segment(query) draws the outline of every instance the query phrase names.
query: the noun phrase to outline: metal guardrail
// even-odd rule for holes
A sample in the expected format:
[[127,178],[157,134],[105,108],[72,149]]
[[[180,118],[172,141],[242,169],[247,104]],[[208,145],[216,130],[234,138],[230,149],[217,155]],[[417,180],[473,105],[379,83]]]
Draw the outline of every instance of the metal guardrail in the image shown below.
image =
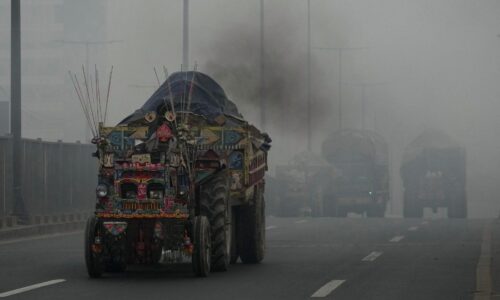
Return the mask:
[[[43,215],[50,215],[83,211],[91,211],[95,202],[94,190],[96,185],[97,160],[90,155],[95,149],[94,145],[77,143],[50,142],[39,140],[22,139],[22,146],[23,200],[28,216]],[[11,137],[0,137],[0,216],[6,216],[11,214],[14,206],[12,187],[12,143]]]

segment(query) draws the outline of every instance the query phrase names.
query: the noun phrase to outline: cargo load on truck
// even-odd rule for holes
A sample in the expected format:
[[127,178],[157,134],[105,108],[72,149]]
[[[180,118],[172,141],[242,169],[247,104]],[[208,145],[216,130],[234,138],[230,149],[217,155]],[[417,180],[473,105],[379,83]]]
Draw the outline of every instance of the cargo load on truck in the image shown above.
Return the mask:
[[405,217],[423,217],[423,208],[428,207],[435,211],[440,207],[446,207],[448,211],[448,217],[457,218],[465,218],[467,214],[466,189],[466,162],[465,149],[444,133],[434,130],[426,130],[408,145],[404,153],[400,171],[404,188],[404,204],[403,213]]
[[108,127],[100,124],[97,136],[93,140],[97,147],[96,155],[100,165],[98,180],[95,215],[87,221],[85,246],[87,269],[90,277],[98,277],[109,271],[124,271],[129,264],[151,264],[163,262],[192,262],[194,273],[200,276],[207,276],[210,271],[226,271],[229,264],[241,259],[244,263],[259,263],[264,257],[265,221],[264,206],[264,176],[267,169],[267,156],[271,140],[269,136],[244,120],[234,103],[228,99],[223,89],[211,77],[199,72],[179,72],[171,75],[154,93],[141,108],[132,113],[116,126]]
[[365,213],[370,217],[384,217],[386,205],[389,199],[388,166],[388,149],[387,144],[383,137],[374,132],[366,130],[345,129],[334,132],[322,144],[322,156],[335,170],[336,177],[332,177],[324,196],[323,211],[325,215],[342,217],[347,216],[348,212]]

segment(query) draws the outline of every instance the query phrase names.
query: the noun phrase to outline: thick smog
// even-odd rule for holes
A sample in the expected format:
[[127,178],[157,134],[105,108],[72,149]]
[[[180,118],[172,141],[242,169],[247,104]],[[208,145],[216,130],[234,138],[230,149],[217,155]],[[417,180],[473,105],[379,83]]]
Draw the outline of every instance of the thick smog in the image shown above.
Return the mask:
[[25,299],[136,298],[161,299],[494,299],[499,294],[500,174],[500,100],[500,4],[495,1],[339,0],[149,0],[0,0],[0,267],[0,298]]

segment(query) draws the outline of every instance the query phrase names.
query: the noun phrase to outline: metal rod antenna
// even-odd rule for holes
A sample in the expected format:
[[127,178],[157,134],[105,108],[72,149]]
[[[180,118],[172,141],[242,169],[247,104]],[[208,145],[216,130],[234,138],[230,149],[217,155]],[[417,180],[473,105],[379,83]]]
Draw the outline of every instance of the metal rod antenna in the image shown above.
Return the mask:
[[105,112],[104,119],[104,123],[105,123],[107,119],[107,115],[109,99],[111,83],[113,71],[113,66],[111,66],[111,68],[108,81],[108,85],[106,99]]
[[[190,88],[188,96],[187,110],[188,111],[190,110],[192,94],[193,91],[194,81],[196,74],[197,69],[197,65],[195,63],[193,74],[191,79]],[[187,124],[189,116],[189,114],[186,114],[185,123],[186,124]]]
[[97,79],[98,81],[97,70],[97,65],[94,65],[95,92],[95,98],[97,114],[97,121],[98,125],[102,120],[101,109],[101,101],[99,101],[99,93],[97,89],[98,84]]
[[[92,102],[90,96],[89,88],[88,85],[88,81],[84,66],[82,66],[82,70],[84,78],[84,82],[86,90],[88,105],[89,105],[92,118],[93,126],[95,130],[95,114],[92,106]],[[96,130],[93,131],[96,132]],[[96,137],[96,135],[93,136]]]
[[86,119],[88,124],[90,123],[89,120],[88,113],[85,107],[82,99],[80,95],[77,87],[75,82],[73,78],[73,76],[69,70],[68,72],[69,76],[74,88],[80,103]]
[[169,93],[170,102],[172,111],[175,117],[174,122],[174,123],[177,128],[177,118],[175,110],[174,102],[173,101],[173,97],[171,89],[171,87],[170,83],[168,79],[168,71],[165,67],[164,70],[164,71],[166,75],[167,79],[168,80],[166,80]]
[[153,67],[154,71],[157,81],[159,88],[161,85],[161,83],[157,72],[156,67]]
[[86,100],[86,97],[85,97],[80,84],[77,78],[76,74],[74,74],[75,80],[77,84],[78,89],[85,107],[86,107],[88,118],[88,125],[90,129],[95,138],[95,136],[94,127],[93,129],[92,123],[90,111],[90,109]]
[[168,79],[168,71],[166,67],[167,66],[163,66],[163,70],[165,78],[165,80]]
[[93,79],[90,70],[87,70],[88,82],[90,82],[90,92],[92,102],[92,106],[94,110],[95,118],[95,122],[94,126],[96,127],[96,131],[97,130],[99,119],[99,115],[97,103],[95,96],[93,84]]

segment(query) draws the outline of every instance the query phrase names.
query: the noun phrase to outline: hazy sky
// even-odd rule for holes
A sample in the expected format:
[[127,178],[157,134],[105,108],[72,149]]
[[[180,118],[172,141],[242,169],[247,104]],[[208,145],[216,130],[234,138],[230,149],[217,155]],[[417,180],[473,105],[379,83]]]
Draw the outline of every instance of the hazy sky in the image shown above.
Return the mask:
[[[360,128],[363,94],[365,101],[365,128],[376,130],[388,140],[391,150],[392,187],[396,213],[400,211],[401,187],[399,177],[399,164],[404,147],[426,128],[436,128],[445,132],[467,148],[470,216],[496,215],[499,209],[500,153],[500,17],[500,2],[493,0],[311,0],[311,38],[313,63],[312,74],[314,124],[313,151],[319,152],[322,140],[338,125],[339,52],[316,49],[320,47],[344,47],[361,49],[344,51],[342,58],[342,111],[344,127]],[[111,65],[115,66],[111,96],[111,124],[142,105],[152,92],[156,83],[153,67],[166,66],[170,72],[179,71],[181,61],[182,0],[107,0],[106,39],[122,41],[108,46],[105,52],[94,48],[90,57],[103,66],[103,70]],[[257,95],[259,58],[259,0],[190,0],[190,50],[191,68],[196,60],[199,70],[215,76],[238,105],[247,119],[258,125],[260,121]],[[271,0],[265,1],[265,30],[266,68],[269,84],[269,118],[267,128],[274,140],[270,158],[272,165],[285,163],[297,152],[306,150],[305,106],[307,2],[303,0]],[[84,51],[76,51],[67,62],[68,70],[78,68],[85,60]],[[83,14],[73,21],[77,24],[90,17]],[[3,19],[2,31],[8,23]],[[83,135],[81,128],[74,135]]]

